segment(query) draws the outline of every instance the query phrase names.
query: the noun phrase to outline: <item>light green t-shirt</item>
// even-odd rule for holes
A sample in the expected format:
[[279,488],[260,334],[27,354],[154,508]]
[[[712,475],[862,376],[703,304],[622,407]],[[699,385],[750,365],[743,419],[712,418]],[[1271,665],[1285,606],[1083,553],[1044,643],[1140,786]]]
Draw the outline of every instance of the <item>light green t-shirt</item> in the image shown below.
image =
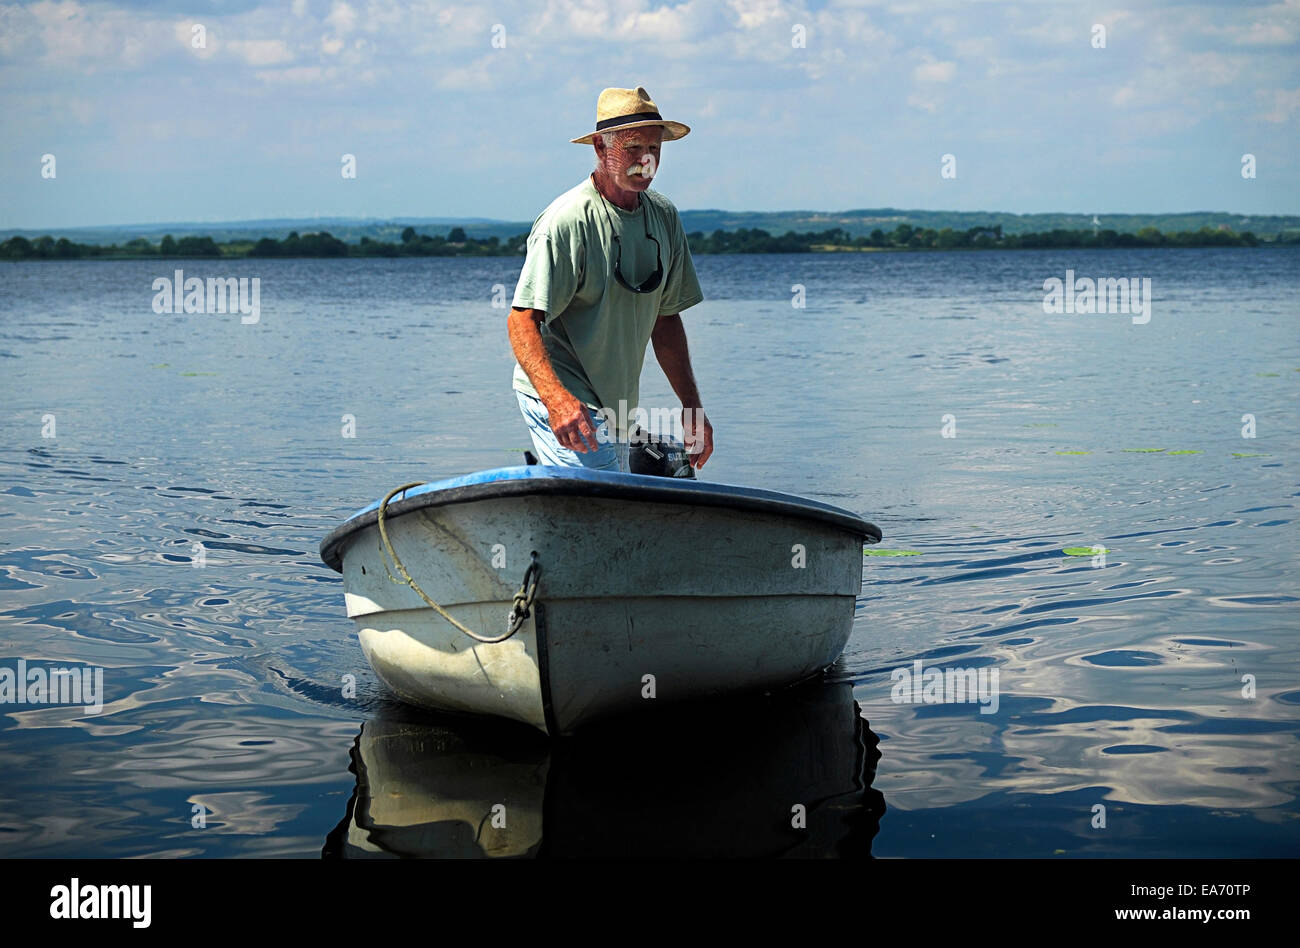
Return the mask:
[[[596,410],[606,406],[617,417],[620,399],[626,400],[628,419],[638,403],[640,372],[657,317],[680,312],[703,299],[678,210],[663,194],[646,189],[637,210],[631,213],[602,198],[590,177],[556,199],[536,218],[527,241],[527,251],[512,306],[546,312],[539,332],[559,381],[577,398]],[[654,292],[639,294],[627,290],[612,276],[617,252],[613,234],[618,233],[622,247],[622,274],[628,282],[638,286],[656,270],[656,245],[646,237],[646,222],[662,249],[663,280]],[[536,391],[518,362],[514,367],[513,388],[537,396]]]

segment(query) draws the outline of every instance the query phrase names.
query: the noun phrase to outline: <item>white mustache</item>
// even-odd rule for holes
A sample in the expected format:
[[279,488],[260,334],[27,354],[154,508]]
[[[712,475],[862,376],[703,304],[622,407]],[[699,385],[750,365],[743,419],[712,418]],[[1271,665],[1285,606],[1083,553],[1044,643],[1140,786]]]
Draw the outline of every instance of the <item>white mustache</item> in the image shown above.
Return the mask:
[[640,175],[647,179],[652,178],[656,172],[656,161],[653,155],[648,154],[642,158],[640,162],[629,167],[626,173],[629,176]]

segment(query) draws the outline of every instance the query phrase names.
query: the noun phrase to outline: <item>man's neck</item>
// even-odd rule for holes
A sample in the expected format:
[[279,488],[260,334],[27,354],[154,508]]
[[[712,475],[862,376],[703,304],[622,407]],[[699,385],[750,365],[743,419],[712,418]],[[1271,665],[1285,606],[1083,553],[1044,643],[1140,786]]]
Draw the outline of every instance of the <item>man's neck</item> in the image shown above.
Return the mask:
[[619,191],[610,181],[602,181],[602,177],[594,171],[591,176],[594,185],[600,194],[612,203],[627,211],[634,211],[640,206],[640,193],[632,190]]

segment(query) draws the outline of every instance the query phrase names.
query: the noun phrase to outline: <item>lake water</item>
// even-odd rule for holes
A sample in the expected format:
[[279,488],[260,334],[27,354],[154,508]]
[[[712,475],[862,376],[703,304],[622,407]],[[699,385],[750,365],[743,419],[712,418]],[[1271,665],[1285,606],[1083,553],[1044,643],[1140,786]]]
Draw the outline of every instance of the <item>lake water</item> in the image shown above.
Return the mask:
[[[0,266],[0,666],[102,667],[104,706],[0,704],[0,856],[566,855],[1271,856],[1300,854],[1300,622],[1296,518],[1300,432],[1300,253],[1285,248],[697,257],[706,301],[683,315],[717,449],[700,478],[787,491],[847,507],[883,528],[883,549],[918,555],[866,556],[853,637],[827,682],[789,693],[610,726],[555,748],[514,727],[434,717],[390,700],[368,669],[344,612],[341,579],[317,560],[318,541],[349,514],[397,485],[519,463],[528,439],[512,393],[505,310],[491,306],[494,284],[512,294],[521,259],[19,263]],[[179,267],[189,276],[259,277],[260,317],[155,314],[152,282]],[[1149,323],[1124,314],[1045,314],[1043,280],[1076,276],[1150,278],[1154,298]],[[998,704],[898,700],[893,672],[922,666],[998,673]],[[641,386],[644,406],[675,404],[651,352]],[[490,807],[508,801],[510,828],[494,827]],[[806,807],[807,828],[791,827],[792,805]]]

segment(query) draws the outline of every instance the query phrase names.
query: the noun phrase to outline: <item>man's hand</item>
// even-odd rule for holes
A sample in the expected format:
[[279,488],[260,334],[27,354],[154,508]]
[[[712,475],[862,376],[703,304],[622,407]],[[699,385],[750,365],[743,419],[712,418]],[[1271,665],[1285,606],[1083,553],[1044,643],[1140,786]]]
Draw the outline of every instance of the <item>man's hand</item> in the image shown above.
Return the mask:
[[713,452],[713,436],[712,427],[699,404],[700,396],[692,373],[686,337],[679,313],[660,316],[651,335],[656,356],[670,384],[682,403],[684,441],[693,468],[701,468]]
[[586,405],[566,390],[562,390],[543,403],[547,406],[550,427],[561,445],[575,451],[585,453],[598,450],[596,431],[591,422]]
[[691,460],[692,467],[700,470],[713,452],[713,430],[701,406],[691,409],[683,408],[683,423],[684,443]]

